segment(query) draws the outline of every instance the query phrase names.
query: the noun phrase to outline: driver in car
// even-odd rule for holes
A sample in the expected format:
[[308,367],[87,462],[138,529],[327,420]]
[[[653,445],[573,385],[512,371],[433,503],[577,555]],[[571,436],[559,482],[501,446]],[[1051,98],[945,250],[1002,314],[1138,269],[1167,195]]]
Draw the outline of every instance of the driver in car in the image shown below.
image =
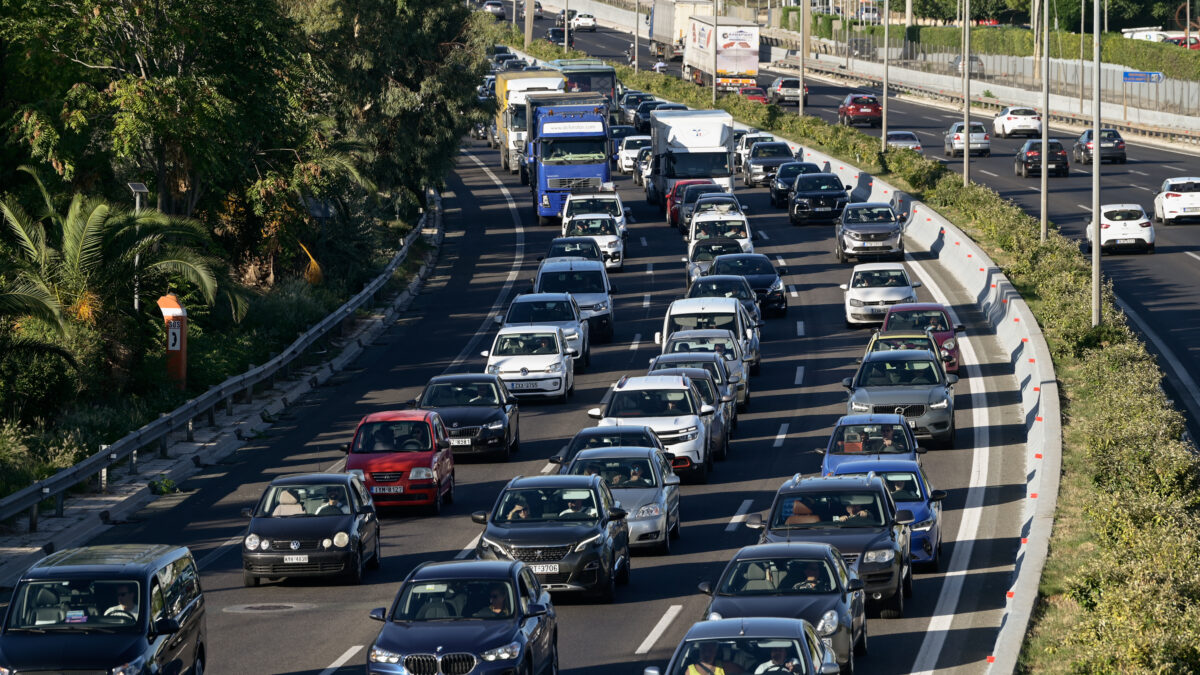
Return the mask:
[[757,667],[754,671],[755,675],[761,675],[765,673],[780,672],[794,672],[798,662],[795,658],[788,659],[788,649],[783,647],[772,647],[770,651],[770,659]]
[[137,598],[137,594],[136,590],[132,584],[119,584],[116,588],[116,594],[117,604],[105,610],[104,616],[123,615],[136,619],[138,614]]

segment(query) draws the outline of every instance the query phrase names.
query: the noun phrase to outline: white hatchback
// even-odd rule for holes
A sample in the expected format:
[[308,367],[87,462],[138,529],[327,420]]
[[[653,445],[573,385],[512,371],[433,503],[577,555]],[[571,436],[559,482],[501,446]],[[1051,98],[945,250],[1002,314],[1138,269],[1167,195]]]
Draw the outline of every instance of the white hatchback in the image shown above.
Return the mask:
[[593,33],[597,27],[597,22],[594,15],[581,13],[576,15],[572,22],[572,30],[585,30]]
[[602,191],[573,193],[569,195],[564,203],[563,212],[563,218],[586,213],[606,213],[614,218],[621,233],[625,235],[631,211],[630,207],[625,207],[617,192],[611,188],[611,182]]
[[[1155,231],[1149,217],[1139,204],[1109,204],[1101,206],[1100,231],[1099,238],[1101,253],[1121,250],[1138,250],[1153,254],[1155,247]],[[1094,243],[1094,220],[1085,231],[1089,247]]]
[[617,166],[619,171],[623,173],[630,173],[634,171],[636,167],[636,158],[639,150],[644,147],[649,147],[651,143],[651,137],[647,135],[633,135],[621,139],[620,147],[617,153]]
[[568,346],[567,340],[561,328],[553,325],[509,326],[501,329],[495,338],[492,349],[482,351],[481,355],[487,358],[486,373],[498,375],[512,393],[518,396],[554,397],[565,404],[574,389],[573,360],[577,352]]
[[864,325],[881,323],[891,305],[917,302],[916,288],[922,286],[920,281],[911,281],[902,263],[871,263],[855,265],[849,283],[840,285],[844,292],[844,308],[846,328],[853,328]]
[[993,121],[993,133],[1000,138],[1006,138],[1018,134],[1032,137],[1042,135],[1042,123],[1040,114],[1034,109],[1026,106],[1012,106],[1002,109]]
[[1171,225],[1181,219],[1200,219],[1200,177],[1178,177],[1165,180],[1155,195],[1153,205],[1155,220],[1166,225]]
[[584,213],[564,217],[562,224],[562,237],[585,237],[593,239],[601,251],[606,269],[623,270],[624,258],[624,236],[613,217],[605,213]]
[[744,253],[754,253],[752,234],[747,216],[743,213],[730,212],[708,211],[692,217],[688,238],[688,246],[689,256],[696,243],[705,239],[716,238],[726,238],[736,240]]

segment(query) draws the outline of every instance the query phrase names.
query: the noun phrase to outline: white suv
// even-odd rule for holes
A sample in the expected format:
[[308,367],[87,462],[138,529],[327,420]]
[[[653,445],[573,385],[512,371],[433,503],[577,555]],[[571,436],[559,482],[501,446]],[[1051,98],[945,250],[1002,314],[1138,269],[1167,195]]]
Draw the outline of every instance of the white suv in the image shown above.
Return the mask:
[[916,288],[922,286],[920,281],[911,281],[902,263],[868,263],[854,266],[849,284],[839,285],[844,292],[844,307],[846,327],[851,329],[861,325],[881,323],[891,305],[918,302]]
[[520,327],[552,325],[561,328],[566,339],[568,347],[575,350],[574,361],[577,370],[590,365],[590,346],[587,322],[573,297],[568,293],[521,294],[512,301],[506,315],[496,315],[495,322],[503,327]]
[[585,213],[606,213],[615,219],[622,236],[626,236],[629,217],[631,209],[624,206],[617,192],[611,188],[611,184],[606,184],[606,188],[602,191],[585,193],[581,192],[568,195],[563,208],[563,218]]
[[669,376],[652,376],[624,377],[610,390],[602,407],[593,408],[588,411],[589,416],[600,421],[599,426],[648,426],[653,430],[668,452],[674,455],[673,463],[677,472],[688,471],[701,482],[706,482],[713,463],[710,445],[710,426],[715,410],[711,405],[703,404],[700,393],[688,377],[679,375]]
[[563,218],[561,232],[562,237],[586,237],[594,240],[601,251],[605,269],[623,270],[623,264],[625,259],[624,236],[615,219],[606,213],[577,213]]
[[518,396],[535,396],[556,398],[565,404],[574,388],[573,359],[576,355],[575,350],[570,348],[561,328],[552,325],[503,327],[495,338],[492,349],[482,351],[481,355],[487,358],[486,373],[498,375],[512,393]]
[[605,342],[612,341],[614,333],[614,309],[611,294],[616,291],[611,285],[603,262],[574,257],[566,258],[547,258],[541,262],[533,286],[535,293],[570,293],[579,305],[583,317],[589,322],[589,335],[594,339]]

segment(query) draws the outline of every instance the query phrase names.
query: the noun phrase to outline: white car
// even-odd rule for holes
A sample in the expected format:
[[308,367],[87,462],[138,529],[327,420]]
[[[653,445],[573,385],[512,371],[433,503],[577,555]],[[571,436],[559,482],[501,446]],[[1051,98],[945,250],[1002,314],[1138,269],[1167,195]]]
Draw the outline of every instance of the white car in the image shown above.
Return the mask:
[[740,343],[743,363],[752,375],[757,375],[761,366],[760,329],[763,324],[753,319],[740,300],[733,297],[696,297],[672,301],[664,317],[662,330],[654,335],[654,344],[663,345],[675,332],[687,330],[719,329],[731,331]]
[[504,327],[498,332],[491,349],[482,351],[481,355],[487,358],[486,373],[498,375],[512,393],[518,396],[535,396],[556,398],[564,404],[574,389],[573,360],[576,351],[571,349],[561,328],[553,325]]
[[[972,122],[970,130],[969,151],[973,154],[977,153],[985,157],[990,156],[990,136],[982,123]],[[949,156],[961,156],[964,148],[963,127],[962,121],[952,124],[944,136],[944,155]]]
[[673,463],[676,472],[687,471],[701,482],[706,482],[713,462],[710,444],[710,424],[716,408],[702,403],[702,397],[690,379],[684,376],[661,376],[623,377],[610,391],[603,406],[590,409],[587,415],[598,420],[600,426],[648,426],[653,430],[667,451],[674,455]]
[[609,281],[604,262],[573,257],[569,258],[548,258],[540,262],[532,291],[539,293],[570,293],[579,305],[583,316],[589,322],[589,338],[609,343],[614,334],[614,309],[611,294],[615,292]]
[[1153,207],[1155,220],[1166,225],[1171,225],[1181,219],[1200,219],[1200,177],[1178,177],[1165,180],[1154,198]]
[[1042,123],[1040,114],[1034,109],[1026,106],[1012,106],[1002,109],[993,120],[993,133],[1000,138],[1006,138],[1018,134],[1032,137],[1042,135]]
[[743,213],[707,211],[692,217],[688,235],[688,249],[690,258],[692,248],[699,241],[711,238],[727,238],[736,240],[742,248],[744,253],[754,253],[752,235],[747,215]]
[[582,213],[564,217],[562,221],[562,237],[587,237],[593,239],[601,250],[605,268],[622,270],[625,258],[624,243],[624,235],[614,218],[606,213]]
[[735,170],[740,170],[753,145],[759,142],[771,142],[777,140],[771,135],[766,133],[757,132],[745,134],[739,139],[734,151],[735,166]]
[[585,30],[583,31],[595,32],[597,25],[596,17],[590,14],[581,13],[575,15],[572,21],[572,30],[576,31]]
[[881,323],[891,305],[917,302],[916,288],[922,286],[920,281],[911,281],[902,263],[870,263],[856,265],[853,269],[849,283],[840,285],[844,292],[844,308],[846,328],[852,328],[863,325]]
[[577,370],[590,365],[590,344],[588,332],[588,324],[574,298],[568,293],[519,294],[512,302],[506,314],[495,316],[495,322],[503,327],[522,327],[551,325],[561,328],[570,348],[575,350],[574,363]]
[[[616,220],[618,229],[624,237],[627,233],[627,226],[631,211],[630,207],[625,207],[617,192],[610,187],[606,187],[603,191],[586,193],[582,192],[569,194],[564,204],[563,211],[563,218],[586,213],[606,213]],[[611,186],[609,182],[606,186]]]
[[[1101,206],[1100,231],[1099,238],[1101,253],[1133,249],[1153,254],[1155,247],[1155,231],[1150,219],[1141,206],[1137,204],[1108,204]],[[1086,230],[1089,247],[1094,244],[1094,220]]]
[[651,143],[651,137],[647,135],[632,135],[622,139],[617,155],[617,166],[619,171],[623,173],[631,173],[636,167],[636,158],[639,150],[645,147],[649,147]]

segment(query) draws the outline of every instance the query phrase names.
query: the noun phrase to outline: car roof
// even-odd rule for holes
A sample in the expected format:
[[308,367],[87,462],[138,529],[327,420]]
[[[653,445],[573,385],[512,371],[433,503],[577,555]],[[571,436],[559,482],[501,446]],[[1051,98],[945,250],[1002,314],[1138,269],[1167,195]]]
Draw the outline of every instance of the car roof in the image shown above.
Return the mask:
[[800,639],[804,636],[805,621],[800,619],[761,617],[748,617],[742,618],[699,621],[688,630],[684,640],[697,640],[731,638],[777,638]]
[[736,298],[723,298],[704,297],[700,298],[686,298],[673,301],[668,309],[668,314],[675,314],[691,312],[722,311],[737,311],[741,301]]
[[905,266],[901,263],[893,262],[882,262],[878,263],[866,263],[854,265],[853,272],[866,271],[897,270],[906,270]]
[[740,207],[740,203],[737,199],[736,196],[728,192],[721,192],[717,193],[705,193],[698,197],[697,202],[704,201],[731,201],[737,203]]
[[498,332],[499,335],[534,332],[541,331],[556,333],[561,330],[558,326],[550,325],[542,325],[535,324],[531,325],[509,326],[502,327]]
[[610,220],[616,220],[612,215],[605,213],[577,213],[566,217],[567,220],[572,220],[588,218]]
[[924,330],[907,329],[895,330],[879,331],[871,339],[892,338],[930,338]]
[[891,423],[892,424],[906,424],[905,419],[903,415],[893,414],[860,414],[856,415],[846,415],[839,418],[834,427],[846,425],[879,424]]
[[603,271],[603,261],[587,259],[572,256],[567,258],[549,258],[542,261],[542,271],[587,271],[598,270]]
[[622,140],[623,142],[631,140],[652,140],[649,135],[631,135],[625,136]]
[[637,446],[611,446],[613,447],[581,449],[574,457],[573,461],[588,459],[609,459],[639,457],[647,457],[658,453],[659,449],[655,447]]
[[439,375],[432,377],[427,384],[440,383],[474,383],[482,381],[486,381],[494,383],[498,383],[500,379],[498,375],[482,373],[464,373],[458,374]]
[[509,481],[507,488],[525,489],[530,488],[590,488],[601,479],[597,476],[593,476],[562,474],[552,474],[548,475],[528,476],[518,476]]
[[920,465],[918,461],[909,459],[883,459],[881,455],[874,455],[877,459],[858,459],[851,461],[839,463],[834,469],[834,475],[857,474],[865,474],[872,471],[879,472],[898,472],[902,471],[916,473],[920,473]]
[[162,544],[116,544],[70,548],[52,553],[32,565],[21,578],[29,579],[100,575],[142,576],[148,571],[156,571],[162,562],[179,557],[187,553],[187,549],[181,546]]
[[541,293],[529,293],[518,295],[512,300],[512,304],[523,302],[530,302],[563,301],[571,299],[570,293],[555,293],[543,292]]
[[[577,236],[566,236],[564,237],[557,237],[551,240],[551,245],[558,243],[574,243],[581,244],[586,242],[596,246],[595,240],[589,237]],[[579,256],[571,256],[575,258]],[[554,258],[548,259],[553,260]]]
[[777,542],[745,546],[735,553],[731,560],[786,556],[813,558],[830,558],[837,554],[835,548],[829,544],[812,542]]
[[740,220],[748,223],[748,218],[745,213],[737,212],[720,213],[718,212],[707,212],[693,216],[693,222],[704,222],[722,220]]
[[[770,258],[764,254],[758,253],[743,253],[722,254],[715,257],[713,261],[714,263],[719,260],[738,260],[761,259],[771,263]],[[736,275],[713,275],[716,276],[738,276]]]
[[586,427],[575,433],[574,437],[597,435],[596,436],[618,433],[622,434],[627,433],[631,434],[636,433],[654,433],[650,427],[642,425],[622,425],[620,426],[602,426]]
[[863,362],[886,361],[903,361],[934,360],[935,358],[932,352],[928,350],[906,349],[904,350],[891,350],[870,352],[863,357]]
[[834,492],[844,490],[853,490],[878,487],[880,483],[877,477],[866,475],[842,476],[818,476],[802,477],[797,473],[793,478],[789,479],[780,489],[781,494],[787,494],[809,492]]
[[855,202],[847,205],[846,208],[865,208],[870,207],[872,208],[879,207],[892,209],[892,205],[886,202]]
[[1177,177],[1171,177],[1166,179],[1167,182],[1200,182],[1200,177],[1189,177],[1179,176]]
[[625,377],[614,386],[618,389],[627,390],[672,389],[682,389],[687,388],[688,384],[684,377],[677,375],[644,375],[646,376]]
[[382,411],[370,414],[361,419],[361,424],[396,421],[417,421],[426,420],[432,413],[430,411],[414,409],[407,410],[396,410]]
[[347,483],[350,475],[346,473],[308,473],[304,474],[296,474],[281,476],[273,479],[270,483],[271,486],[286,486],[319,485],[331,483]]
[[1133,203],[1122,203],[1120,204],[1105,204],[1101,205],[1101,211],[1115,209],[1131,209],[1144,210],[1141,205]]
[[410,573],[409,579],[413,581],[440,579],[465,579],[481,578],[506,579],[511,577],[514,566],[519,563],[512,561],[470,560],[452,560],[450,561],[432,561],[423,563]]
[[889,312],[900,310],[921,311],[926,311],[939,310],[947,313],[947,308],[943,305],[939,303],[903,303],[889,306]]
[[840,182],[840,177],[836,173],[830,172],[820,172],[818,173],[805,174],[804,177],[808,178],[827,177],[831,176],[839,179]]

